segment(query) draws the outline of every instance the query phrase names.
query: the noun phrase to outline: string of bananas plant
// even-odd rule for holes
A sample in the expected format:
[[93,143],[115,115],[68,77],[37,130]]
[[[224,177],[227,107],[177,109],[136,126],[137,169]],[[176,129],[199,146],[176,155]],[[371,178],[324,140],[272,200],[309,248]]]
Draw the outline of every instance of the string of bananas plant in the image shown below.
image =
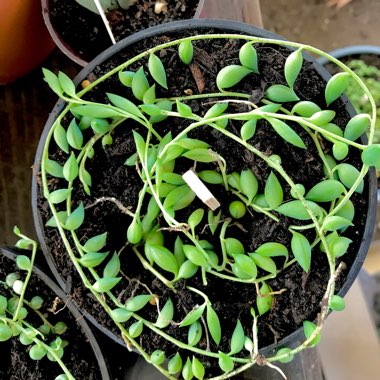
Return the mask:
[[[41,160],[41,172],[43,192],[53,215],[46,226],[57,228],[69,255],[81,279],[116,324],[127,345],[136,349],[168,378],[198,379],[209,378],[205,360],[215,360],[221,372],[212,379],[226,379],[257,364],[270,366],[282,372],[273,362],[290,362],[295,354],[318,343],[324,321],[330,310],[343,310],[345,301],[335,293],[335,281],[342,268],[336,261],[347,252],[351,239],[344,234],[356,214],[351,195],[363,192],[365,178],[370,166],[380,167],[380,146],[372,144],[377,109],[368,90],[353,71],[324,52],[310,46],[290,42],[233,34],[208,34],[177,39],[149,49],[123,63],[78,92],[73,82],[61,71],[57,76],[44,68],[45,80],[56,94],[67,103],[48,133]],[[112,254],[103,252],[109,232],[83,238],[81,230],[90,202],[93,175],[85,166],[102,147],[113,143],[114,130],[138,124],[132,131],[136,151],[127,157],[125,164],[137,172],[141,181],[137,205],[128,205],[128,199],[101,198],[96,202],[113,202],[129,216],[129,224],[125,226],[127,255],[135,255],[143,268],[164,284],[171,296],[164,298],[147,290],[130,296],[127,302],[121,302],[114,290],[125,281],[121,268],[124,258],[123,249]],[[309,273],[315,250],[326,256],[329,267],[329,276],[317,321],[303,321],[305,341],[296,348],[281,347],[273,356],[263,357],[259,352],[258,332],[261,317],[271,309],[275,297],[280,297],[281,290],[270,287],[270,281],[291,266],[298,266]],[[165,67],[161,58],[164,51],[175,48],[185,71],[193,61],[198,41],[239,40],[238,64],[225,65],[216,76],[217,92],[157,98],[157,88],[171,94]],[[286,171],[279,155],[268,155],[254,145],[258,123],[265,123],[277,133],[290,148],[299,151],[309,148],[296,129],[302,128],[314,144],[324,168],[324,178],[311,188],[295,182]],[[251,322],[249,329],[237,319],[236,326],[228,338],[229,350],[218,349],[225,332],[213,302],[207,293],[207,284],[213,276],[233,284],[249,284],[256,292],[255,304],[250,308]],[[285,82],[271,85],[258,102],[253,102],[250,93],[232,91],[235,87],[260,73],[257,44],[289,48],[284,67]],[[302,52],[309,52],[326,57],[341,67],[342,72],[329,79],[324,92],[324,105],[300,98],[293,86],[306,61]],[[263,215],[278,223],[284,216],[295,222],[287,227],[291,244],[287,246],[271,239],[252,250],[230,233],[231,227],[238,225],[246,213]],[[229,162],[208,143],[193,134],[201,128],[213,131],[264,161],[271,171],[264,184],[260,183],[251,169],[229,171]],[[350,80],[355,81],[372,104],[372,113],[355,115],[343,128],[334,123],[335,112],[327,108],[344,93]],[[182,175],[189,168],[206,187],[233,198],[228,206],[229,214],[207,207],[191,208],[198,194]],[[127,96],[107,92],[107,101],[99,103],[85,100],[86,94],[97,91],[97,86],[114,75],[125,87]],[[158,347],[155,352],[145,352],[138,337],[148,329],[176,347],[176,353],[168,355]],[[179,283],[184,284],[187,292],[197,294],[202,301],[196,304],[182,317],[174,302]],[[187,330],[187,341],[180,340],[167,332],[168,325]],[[211,104],[205,114],[201,115],[188,106],[194,100]],[[360,169],[343,160],[354,151],[359,151],[362,161]],[[143,317],[143,310],[152,303],[158,308],[153,321]],[[88,195],[90,201],[75,203],[75,196],[79,189]],[[64,164],[53,160],[52,153],[58,149],[65,156]],[[171,124],[171,132],[162,135],[159,124],[164,121]],[[53,176],[59,180],[59,188],[52,189],[49,181]],[[201,277],[202,287],[191,286],[196,275]],[[368,130],[368,145],[358,140]],[[326,153],[326,146],[332,146],[331,153]],[[190,209],[188,218],[180,219]],[[231,128],[232,122],[240,128]]]
[[[37,250],[37,243],[20,232],[19,228],[15,226],[14,231],[19,238],[16,247],[26,250],[31,246],[31,257],[24,254],[17,255],[16,260],[16,264],[20,272],[14,272],[8,273],[6,277],[0,280],[0,342],[4,342],[17,337],[21,344],[28,347],[29,357],[33,360],[42,360],[46,358],[53,362],[57,362],[64,373],[57,376],[55,380],[73,380],[74,378],[62,359],[65,347],[70,343],[61,337],[67,331],[67,325],[62,321],[52,324],[46,316],[44,301],[42,297],[38,295],[33,296],[30,300],[26,300],[25,296],[32,273]],[[39,326],[31,322],[30,313],[34,314],[41,324]],[[20,273],[26,273],[24,280],[21,278]]]

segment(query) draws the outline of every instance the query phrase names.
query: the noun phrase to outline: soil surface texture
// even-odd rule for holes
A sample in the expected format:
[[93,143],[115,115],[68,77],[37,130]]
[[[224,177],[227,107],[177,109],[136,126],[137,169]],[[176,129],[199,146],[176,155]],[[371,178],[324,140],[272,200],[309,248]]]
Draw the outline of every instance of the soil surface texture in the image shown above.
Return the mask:
[[[112,45],[110,38],[102,21],[100,16],[94,13],[80,5],[74,0],[49,0],[49,11],[52,25],[66,46],[81,57],[84,61],[90,61],[101,52]],[[107,18],[115,38],[118,41],[134,33],[152,26],[181,19],[189,19],[194,17],[198,4],[198,0],[169,0],[164,2],[168,5],[159,13],[155,13],[155,5],[158,0],[137,0],[135,4],[130,7],[126,10],[119,8],[112,10],[107,13]]]

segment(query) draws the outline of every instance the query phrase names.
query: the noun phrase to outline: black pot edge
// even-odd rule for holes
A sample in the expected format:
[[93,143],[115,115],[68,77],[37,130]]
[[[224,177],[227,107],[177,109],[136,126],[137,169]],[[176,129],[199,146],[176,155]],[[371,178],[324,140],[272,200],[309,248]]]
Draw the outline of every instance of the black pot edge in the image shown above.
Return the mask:
[[[69,296],[63,292],[61,288],[45,273],[41,269],[34,265],[33,273],[51,289],[64,303],[74,317],[76,322],[79,324],[90,345],[95,356],[102,379],[103,380],[111,380],[110,371],[108,367],[106,356],[105,357],[90,327],[85,320],[83,316]],[[0,247],[0,253],[4,256],[13,261],[16,261],[16,257],[19,252],[7,247]]]
[[[78,52],[73,50],[67,42],[57,33],[56,29],[52,26],[49,10],[49,0],[40,0],[41,2],[42,14],[46,28],[47,28],[50,35],[56,45],[67,57],[80,66],[85,67],[88,63]],[[204,8],[204,4],[206,0],[198,0],[198,4],[196,10],[194,14],[193,19],[197,19],[201,17],[201,14]],[[182,19],[177,22],[183,21]],[[162,23],[158,25],[163,25]]]
[[[371,54],[380,56],[380,46],[372,45],[352,45],[344,47],[337,49],[336,49],[328,53],[329,54],[335,58],[338,59],[348,56],[367,54]],[[319,64],[324,65],[328,63],[329,61],[326,57],[322,57],[317,60]]]
[[[135,43],[144,38],[149,38],[156,34],[166,33],[184,30],[190,28],[196,29],[209,28],[225,30],[227,32],[243,33],[249,35],[254,35],[266,38],[285,40],[284,38],[264,29],[240,22],[236,21],[209,19],[195,19],[191,20],[183,20],[155,26],[132,35],[112,46],[99,55],[78,73],[74,80],[76,86],[82,81],[100,64],[122,49],[131,44]],[[375,171],[371,169],[369,173],[369,194],[366,225],[364,230],[362,243],[359,250],[358,255],[347,275],[347,278],[343,286],[338,293],[340,296],[344,296],[351,286],[358,274],[368,251],[374,229],[376,217],[376,191],[377,187]],[[32,205],[34,222],[37,235],[43,251],[53,272],[62,288],[66,288],[64,281],[61,279],[54,265],[52,258],[46,254],[47,249],[43,236],[43,227],[39,213],[36,205],[38,186],[35,176],[32,177]],[[52,124],[65,105],[64,101],[58,100],[51,113],[42,132],[35,158],[35,167],[39,168],[40,164],[40,160],[47,134]],[[268,354],[275,351],[278,347],[291,345],[303,336],[303,328],[301,327],[280,341],[260,350],[261,354]],[[327,81],[331,76],[329,72],[315,59],[308,55],[306,55],[307,60],[313,62],[318,73]],[[98,323],[94,318],[87,315],[87,318],[108,336],[112,338],[118,343],[125,345],[124,341],[113,334]],[[349,113],[351,117],[356,114],[353,107],[346,97],[343,97]]]

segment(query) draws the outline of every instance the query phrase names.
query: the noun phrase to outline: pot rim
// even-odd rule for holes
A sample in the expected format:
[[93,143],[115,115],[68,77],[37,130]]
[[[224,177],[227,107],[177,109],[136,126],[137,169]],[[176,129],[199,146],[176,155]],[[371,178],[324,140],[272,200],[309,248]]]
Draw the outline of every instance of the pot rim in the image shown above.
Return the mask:
[[[62,300],[82,330],[93,351],[101,376],[103,380],[111,380],[110,372],[109,370],[107,361],[99,345],[98,341],[95,337],[93,332],[72,300],[45,272],[41,270],[38,266],[34,265],[33,270],[33,274],[37,276],[52,292]],[[0,254],[15,262],[19,251],[13,249],[8,247],[0,247]]]
[[[180,32],[190,28],[201,29],[220,29],[226,33],[231,32],[240,33],[262,37],[284,40],[284,38],[264,29],[236,21],[209,19],[193,19],[177,21],[170,23],[158,25],[139,32],[120,41],[115,45],[107,49],[99,55],[84,68],[79,73],[74,79],[76,86],[80,83],[99,65],[126,47],[141,40],[158,34],[172,32]],[[343,297],[348,291],[359,272],[368,251],[374,229],[376,216],[376,192],[377,184],[374,170],[370,169],[367,177],[368,185],[368,200],[367,217],[362,239],[358,254],[349,271],[345,282],[337,294]],[[42,221],[37,206],[38,183],[33,175],[32,184],[32,205],[34,222],[39,242],[50,267],[60,285],[65,289],[65,283],[59,275],[48,252],[44,239]],[[65,101],[58,100],[45,125],[40,139],[35,158],[36,169],[40,168],[40,159],[48,132],[56,117],[64,107]],[[303,333],[303,327],[301,326],[279,342],[260,349],[261,354],[267,354],[282,346],[291,346]],[[325,68],[309,55],[304,55],[306,59],[314,64],[314,67],[324,80],[328,80],[331,76]],[[117,342],[124,345],[123,341],[107,330],[91,317],[91,322],[95,321],[95,325]],[[350,102],[344,97],[347,111],[352,118],[356,113]]]
[[[371,55],[376,55],[380,56],[380,46],[372,45],[351,45],[336,49],[328,53],[335,58],[340,59],[344,57],[356,55],[362,55],[366,54]],[[331,61],[324,57],[321,57],[317,60],[319,64],[324,65]]]
[[[66,56],[79,65],[83,67],[90,63],[84,59],[74,50],[70,46],[57,32],[53,26],[51,20],[49,10],[49,0],[41,0],[42,12],[44,22],[52,39],[56,45]],[[195,19],[200,18],[204,5],[205,0],[198,0],[198,5],[195,13],[193,17]]]

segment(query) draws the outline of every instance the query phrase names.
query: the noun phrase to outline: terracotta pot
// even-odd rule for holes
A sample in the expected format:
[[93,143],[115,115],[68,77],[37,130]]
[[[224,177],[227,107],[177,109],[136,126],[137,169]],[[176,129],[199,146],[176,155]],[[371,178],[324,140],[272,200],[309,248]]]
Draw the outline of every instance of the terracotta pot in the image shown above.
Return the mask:
[[13,81],[32,70],[42,62],[53,49],[54,45],[44,24],[41,11],[40,0],[0,0],[0,13],[1,17],[0,28],[0,84],[6,84]]

